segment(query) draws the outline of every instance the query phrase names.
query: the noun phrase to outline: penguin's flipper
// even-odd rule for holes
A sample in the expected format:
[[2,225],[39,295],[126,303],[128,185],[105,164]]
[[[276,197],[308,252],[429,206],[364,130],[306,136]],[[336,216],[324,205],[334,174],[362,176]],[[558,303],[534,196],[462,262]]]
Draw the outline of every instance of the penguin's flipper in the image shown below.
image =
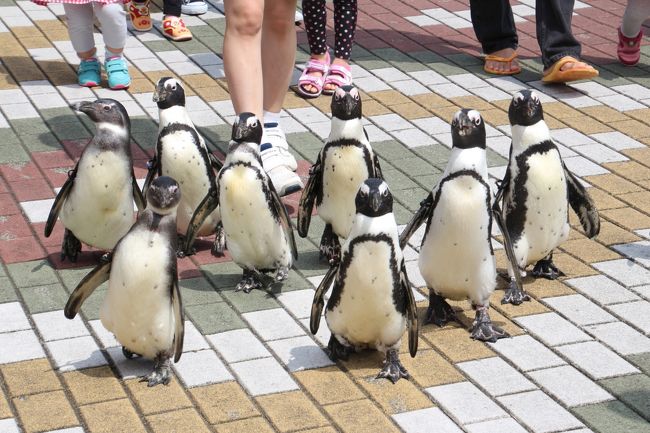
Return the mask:
[[181,356],[182,352],[184,337],[184,315],[180,290],[179,289],[178,280],[176,270],[174,270],[174,276],[171,291],[172,307],[175,320],[174,349],[174,362],[178,362]]
[[568,200],[570,205],[579,218],[586,235],[590,238],[596,237],[600,230],[600,223],[598,211],[594,202],[585,188],[573,174],[563,164],[568,190]]
[[82,279],[69,298],[64,309],[64,314],[66,318],[73,319],[80,309],[83,303],[92,293],[96,288],[109,279],[112,261],[110,256],[106,261],[103,261]]
[[408,336],[409,350],[411,357],[415,357],[417,352],[418,344],[418,329],[417,308],[414,296],[406,271],[404,260],[402,259],[400,275],[400,286],[406,297],[406,310],[408,322]]
[[298,252],[292,225],[291,220],[284,205],[281,200],[277,192],[273,186],[272,182],[269,182],[269,188],[271,196],[272,205],[275,209],[276,213],[278,216],[284,232],[288,239],[294,260],[297,260],[298,256]]
[[147,162],[148,171],[142,190],[143,197],[146,197],[149,188],[153,180],[155,175],[158,171],[159,167],[157,155],[155,155]]
[[212,167],[217,173],[222,169],[223,165],[223,163],[217,159],[217,158],[213,153],[209,152],[208,151],[208,156]]
[[77,165],[76,167],[68,172],[68,177],[56,197],[51,209],[45,226],[44,232],[45,238],[50,236],[62,207],[73,186],[77,170]]
[[378,178],[384,180],[384,179],[379,159],[376,153],[374,153],[373,158],[373,165],[374,173],[373,177]]
[[314,335],[318,332],[322,312],[324,305],[324,295],[329,288],[337,273],[338,269],[338,264],[332,265],[315,291],[311,309],[310,324],[310,330]]
[[185,255],[192,255],[192,246],[193,244],[199,229],[208,216],[219,204],[219,190],[218,185],[214,189],[210,188],[208,192],[196,209],[188,225],[187,231],[185,235],[185,243],[182,250]]
[[510,235],[509,231],[507,229],[500,206],[499,202],[496,197],[492,207],[492,214],[503,236],[503,243],[507,258],[511,267],[514,278],[512,282],[515,285],[514,290],[523,291],[523,283],[521,278],[521,274]]
[[143,211],[146,207],[146,202],[141,190],[136,180],[134,172],[133,173],[133,169],[131,174],[132,180],[132,186],[133,198],[137,208],[139,212]]
[[302,193],[299,203],[297,223],[297,229],[299,236],[304,238],[307,237],[311,219],[314,204],[318,191],[322,189],[321,183],[322,181],[322,172],[321,157],[319,153],[316,163],[310,168],[308,181]]
[[434,209],[434,204],[433,193],[430,193],[420,204],[420,208],[405,227],[400,235],[399,239],[400,247],[404,249],[408,241],[413,234],[420,226],[432,213]]

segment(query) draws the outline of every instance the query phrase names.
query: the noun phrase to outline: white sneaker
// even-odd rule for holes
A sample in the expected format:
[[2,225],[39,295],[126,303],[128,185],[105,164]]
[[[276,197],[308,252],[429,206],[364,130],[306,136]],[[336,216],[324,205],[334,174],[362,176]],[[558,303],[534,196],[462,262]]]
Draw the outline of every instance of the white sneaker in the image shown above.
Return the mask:
[[295,15],[295,25],[300,25],[304,20],[304,18],[302,13],[300,10],[296,10]]
[[295,172],[297,168],[297,162],[293,156],[288,150],[288,144],[285,136],[280,127],[276,124],[265,124],[262,140],[260,147],[260,155],[265,169],[279,195],[283,196],[298,191],[303,188],[303,184],[300,178]]
[[208,9],[207,3],[203,0],[182,0],[181,10],[183,14],[190,15],[198,15],[205,14]]

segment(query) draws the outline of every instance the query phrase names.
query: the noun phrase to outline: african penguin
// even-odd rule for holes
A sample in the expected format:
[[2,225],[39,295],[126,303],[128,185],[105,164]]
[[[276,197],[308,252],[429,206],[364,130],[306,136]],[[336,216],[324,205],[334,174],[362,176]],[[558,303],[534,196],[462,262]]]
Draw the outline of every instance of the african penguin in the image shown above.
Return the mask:
[[[221,169],[221,164],[207,148],[203,138],[196,129],[185,106],[185,93],[181,82],[173,78],[163,77],[157,82],[153,97],[159,108],[159,130],[155,155],[149,164],[149,172],[145,181],[144,193],[155,175],[165,175],[174,178],[180,185],[182,193],[177,213],[177,228],[179,233],[185,234],[195,211],[202,200],[216,188],[215,170]],[[213,255],[223,255],[223,239],[220,227],[220,214],[217,207],[205,219],[200,227],[195,230],[198,236],[206,236],[217,233],[212,250]],[[181,251],[181,255],[192,253],[191,247],[187,250]]]
[[419,270],[429,289],[429,304],[426,321],[441,326],[456,317],[454,311],[445,299],[461,300],[469,299],[476,312],[471,332],[471,338],[492,342],[507,336],[506,332],[492,323],[488,314],[489,298],[496,286],[496,264],[491,241],[492,211],[486,159],[486,137],[484,121],[477,110],[463,109],[455,114],[451,124],[453,146],[449,161],[440,181],[422,203],[421,207],[401,234],[401,245],[405,246],[409,238],[426,219],[426,230],[421,245],[419,259]]
[[162,176],[153,181],[147,193],[147,207],[139,216],[136,223],[118,243],[109,258],[88,274],[78,285],[68,300],[64,311],[66,318],[73,319],[86,299],[96,287],[108,280],[108,291],[100,311],[100,318],[104,327],[115,335],[116,339],[123,345],[123,354],[130,359],[135,354],[154,360],[155,366],[152,373],[142,378],[150,386],[169,383],[171,379],[170,359],[179,360],[182,352],[184,329],[183,309],[178,284],[176,251],[177,247],[176,212],[181,196],[179,185],[170,177]]
[[347,359],[351,351],[366,348],[374,348],[384,353],[386,357],[383,367],[377,377],[387,378],[394,383],[403,377],[408,378],[409,374],[399,361],[398,353],[404,332],[408,328],[410,354],[413,358],[417,351],[418,327],[415,301],[407,276],[402,251],[399,245],[396,221],[392,211],[393,199],[387,184],[379,178],[369,178],[362,183],[355,197],[355,214],[349,234],[342,248],[341,261],[331,263],[331,267],[316,291],[312,305],[310,329],[313,334],[317,333],[324,304],[323,296],[334,280],[332,292],[325,309],[325,318],[332,335],[328,344],[329,355],[332,360]]
[[196,234],[193,230],[218,204],[221,208],[222,222],[228,249],[233,259],[243,270],[243,279],[236,285],[236,290],[244,290],[247,294],[254,288],[262,288],[261,273],[277,270],[275,281],[283,281],[287,277],[289,268],[297,257],[297,252],[292,225],[286,210],[262,165],[259,150],[262,133],[262,125],[253,113],[241,113],[233,123],[232,136],[224,165],[219,174],[215,191],[207,196],[198,208],[186,236],[186,247],[192,243]]
[[297,228],[300,236],[307,237],[314,201],[320,216],[326,224],[321,240],[320,247],[321,256],[331,260],[338,260],[340,253],[339,237],[345,239],[348,235],[355,217],[355,197],[360,186],[369,177],[383,178],[377,156],[372,149],[362,123],[362,102],[357,88],[350,86],[343,86],[336,89],[333,95],[331,105],[332,116],[330,134],[314,165],[310,168],[310,177],[300,199]]
[[[512,130],[512,142],[507,170],[496,199],[497,203],[502,202],[502,216],[514,250],[517,266],[510,266],[509,272],[512,278],[515,272],[523,271],[527,265],[534,263],[533,276],[554,279],[562,274],[552,262],[553,250],[569,237],[568,202],[579,217],[585,233],[591,238],[598,234],[600,227],[599,217],[595,204],[579,181],[565,166],[543,118],[542,104],[536,91],[524,90],[514,94],[508,112]],[[529,298],[525,292],[511,284],[501,303],[519,304]]]
[[133,203],[134,199],[139,210],[144,209],[145,202],[134,176],[130,145],[130,119],[126,110],[121,103],[112,99],[99,99],[93,102],[84,101],[71,105],[72,109],[86,114],[96,124],[96,133],[85,148],[79,160],[73,169],[68,172],[68,178],[57,195],[50,211],[44,232],[46,237],[50,236],[58,216],[65,227],[61,256],[63,260],[67,257],[74,263],[81,248],[80,241],[97,248],[107,250],[112,249],[131,227],[134,220]]

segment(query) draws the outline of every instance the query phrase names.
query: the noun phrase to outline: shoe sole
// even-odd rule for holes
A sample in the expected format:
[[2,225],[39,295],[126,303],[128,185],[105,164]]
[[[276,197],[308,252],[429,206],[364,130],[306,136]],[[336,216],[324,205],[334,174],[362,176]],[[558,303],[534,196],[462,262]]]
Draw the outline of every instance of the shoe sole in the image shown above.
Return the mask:
[[303,189],[302,185],[297,184],[296,185],[292,185],[287,187],[282,191],[278,194],[282,197],[286,196],[299,191]]
[[78,83],[80,86],[85,87],[95,87],[99,86],[99,83],[93,82],[87,82],[83,83]]
[[208,8],[206,4],[204,7],[190,8],[192,7],[182,7],[181,10],[183,14],[190,15],[201,15],[207,13]]
[[126,89],[130,86],[130,82],[129,84],[123,85],[117,85],[109,88],[112,90],[122,90]]
[[186,37],[181,37],[175,38],[168,35],[165,35],[166,38],[175,42],[179,42],[188,41],[192,39],[192,36]]

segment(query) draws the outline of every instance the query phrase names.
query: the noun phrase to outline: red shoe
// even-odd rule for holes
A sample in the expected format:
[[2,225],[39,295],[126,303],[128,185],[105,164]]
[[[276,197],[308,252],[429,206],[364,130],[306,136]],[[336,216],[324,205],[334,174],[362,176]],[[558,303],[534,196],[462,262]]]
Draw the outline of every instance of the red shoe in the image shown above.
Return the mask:
[[643,30],[641,29],[638,35],[633,38],[629,38],[623,35],[620,28],[618,30],[618,35],[619,41],[617,51],[618,58],[623,65],[631,66],[636,65],[640,59],[640,47],[643,34]]

